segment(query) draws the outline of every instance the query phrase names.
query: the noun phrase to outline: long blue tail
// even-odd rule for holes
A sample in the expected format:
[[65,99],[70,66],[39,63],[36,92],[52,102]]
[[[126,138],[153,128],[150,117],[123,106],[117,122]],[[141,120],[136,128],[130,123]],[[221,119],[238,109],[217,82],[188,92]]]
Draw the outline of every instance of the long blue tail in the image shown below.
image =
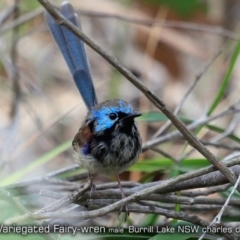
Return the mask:
[[[96,93],[95,92],[91,75],[90,68],[87,57],[83,42],[77,37],[69,30],[65,27],[57,24],[50,14],[45,10],[45,20],[51,33],[63,55],[64,58],[70,70],[76,85],[86,105],[89,110],[97,103]],[[72,5],[67,2],[63,2],[60,8],[61,14],[72,23],[81,29],[81,27],[73,8]]]

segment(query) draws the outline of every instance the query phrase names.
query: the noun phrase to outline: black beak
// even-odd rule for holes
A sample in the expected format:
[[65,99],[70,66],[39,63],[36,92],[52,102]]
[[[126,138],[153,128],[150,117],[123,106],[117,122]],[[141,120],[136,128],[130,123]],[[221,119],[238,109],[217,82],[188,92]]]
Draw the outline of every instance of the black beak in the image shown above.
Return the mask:
[[123,122],[133,119],[142,115],[141,113],[132,113],[134,114],[130,114],[126,116],[123,118],[122,117],[122,121],[125,121]]

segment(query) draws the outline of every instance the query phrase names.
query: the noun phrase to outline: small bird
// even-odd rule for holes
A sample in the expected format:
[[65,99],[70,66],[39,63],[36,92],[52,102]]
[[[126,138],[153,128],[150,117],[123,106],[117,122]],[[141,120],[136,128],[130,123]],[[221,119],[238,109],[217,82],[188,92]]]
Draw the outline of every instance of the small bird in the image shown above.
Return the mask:
[[[64,26],[58,25],[49,13],[45,11],[45,19],[49,29],[59,48],[62,53],[71,73],[77,87],[88,109],[88,113],[79,130],[75,136],[72,143],[74,149],[78,156],[77,161],[79,165],[88,170],[91,183],[92,185],[92,174],[116,175],[122,198],[125,197],[118,175],[127,169],[137,161],[141,152],[142,144],[140,135],[135,123],[134,119],[141,115],[130,104],[123,100],[118,99],[108,100],[98,104],[87,57],[83,42]],[[82,29],[72,5],[67,2],[63,2],[60,8],[61,14],[72,23]],[[129,213],[127,207],[125,209],[128,215]]]

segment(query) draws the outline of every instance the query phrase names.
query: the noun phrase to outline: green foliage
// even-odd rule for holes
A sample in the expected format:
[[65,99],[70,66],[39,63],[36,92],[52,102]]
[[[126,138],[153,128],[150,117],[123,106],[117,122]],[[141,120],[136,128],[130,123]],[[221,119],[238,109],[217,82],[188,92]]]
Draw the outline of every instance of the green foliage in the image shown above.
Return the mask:
[[159,112],[149,112],[147,113],[143,113],[142,116],[136,118],[136,121],[143,122],[162,122],[167,120],[167,117],[163,114]]
[[[136,118],[136,121],[141,122],[160,122],[164,122],[168,120],[168,119],[165,115],[160,112],[150,112],[146,113],[143,113],[141,117]],[[225,129],[211,124],[204,124],[198,128],[205,127],[212,131],[219,133],[221,133],[225,132]],[[194,122],[195,120],[192,119],[184,116],[178,116],[178,118],[186,124],[189,124]],[[240,143],[240,138],[234,134],[231,134],[227,136],[227,137],[234,141],[238,143]]]
[[224,77],[223,81],[215,98],[208,111],[207,115],[209,116],[216,108],[223,97],[225,93],[231,78],[234,67],[237,61],[240,50],[240,40],[239,40],[236,46],[232,56],[226,73]]
[[180,15],[185,16],[183,17],[188,17],[192,15],[197,11],[205,11],[206,9],[206,4],[201,1],[197,0],[184,0],[180,1],[174,0],[148,0],[148,3],[151,3],[158,6],[163,5],[174,11]]
[[42,236],[37,234],[32,234],[24,235],[24,236],[20,234],[12,233],[14,234],[1,234],[0,237],[5,237],[2,239],[7,240],[42,240],[47,239]]
[[136,171],[147,172],[149,173],[162,170],[167,171],[176,169],[180,171],[181,173],[191,171],[189,170],[194,170],[205,167],[210,165],[209,161],[205,159],[185,159],[181,162],[181,166],[177,166],[172,160],[164,158],[158,158],[154,159],[146,159],[143,161],[139,161],[132,166],[129,170],[130,171]]
[[0,218],[0,222],[2,223],[7,219],[11,218],[12,217],[16,214],[17,210],[12,207],[11,208],[9,204],[8,206],[8,203],[1,201],[0,204],[0,213],[1,211]]
[[[168,119],[163,113],[159,112],[151,111],[153,112],[148,112],[144,113],[139,117],[136,118],[136,121],[141,122],[163,122],[168,120]],[[178,116],[181,121],[183,121],[187,123],[189,123],[193,122],[193,120],[184,116]]]
[[22,1],[21,4],[21,10],[24,11],[30,11],[35,9],[39,7],[39,5],[38,1]]
[[55,148],[44,154],[40,157],[25,167],[7,177],[3,179],[1,179],[1,181],[0,185],[2,186],[10,184],[12,184],[18,181],[28,173],[35,170],[36,168],[41,166],[46,163],[50,161],[55,157],[61,153],[65,151],[70,148],[71,144],[71,141],[68,141],[60,145]]

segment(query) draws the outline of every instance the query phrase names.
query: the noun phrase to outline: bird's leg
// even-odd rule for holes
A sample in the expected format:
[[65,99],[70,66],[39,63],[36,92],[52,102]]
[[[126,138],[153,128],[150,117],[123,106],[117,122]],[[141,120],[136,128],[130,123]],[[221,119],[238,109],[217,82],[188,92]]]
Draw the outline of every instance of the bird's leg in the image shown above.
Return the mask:
[[92,177],[89,171],[88,173],[88,180],[90,183],[91,190],[90,191],[90,199],[93,193],[95,193],[96,189],[95,183],[94,185],[93,182],[93,175]]
[[118,175],[116,175],[116,176],[120,190],[121,191],[122,199],[125,198],[126,198],[126,197],[123,190],[120,180]]
[[[119,211],[119,215],[124,209],[126,214],[125,217],[125,223],[127,219],[127,218],[130,214],[129,208],[128,205],[124,205],[126,206],[121,207]],[[118,175],[116,175],[116,176],[120,190],[121,191],[122,199],[125,198],[126,198],[126,197],[123,190],[120,180]]]

